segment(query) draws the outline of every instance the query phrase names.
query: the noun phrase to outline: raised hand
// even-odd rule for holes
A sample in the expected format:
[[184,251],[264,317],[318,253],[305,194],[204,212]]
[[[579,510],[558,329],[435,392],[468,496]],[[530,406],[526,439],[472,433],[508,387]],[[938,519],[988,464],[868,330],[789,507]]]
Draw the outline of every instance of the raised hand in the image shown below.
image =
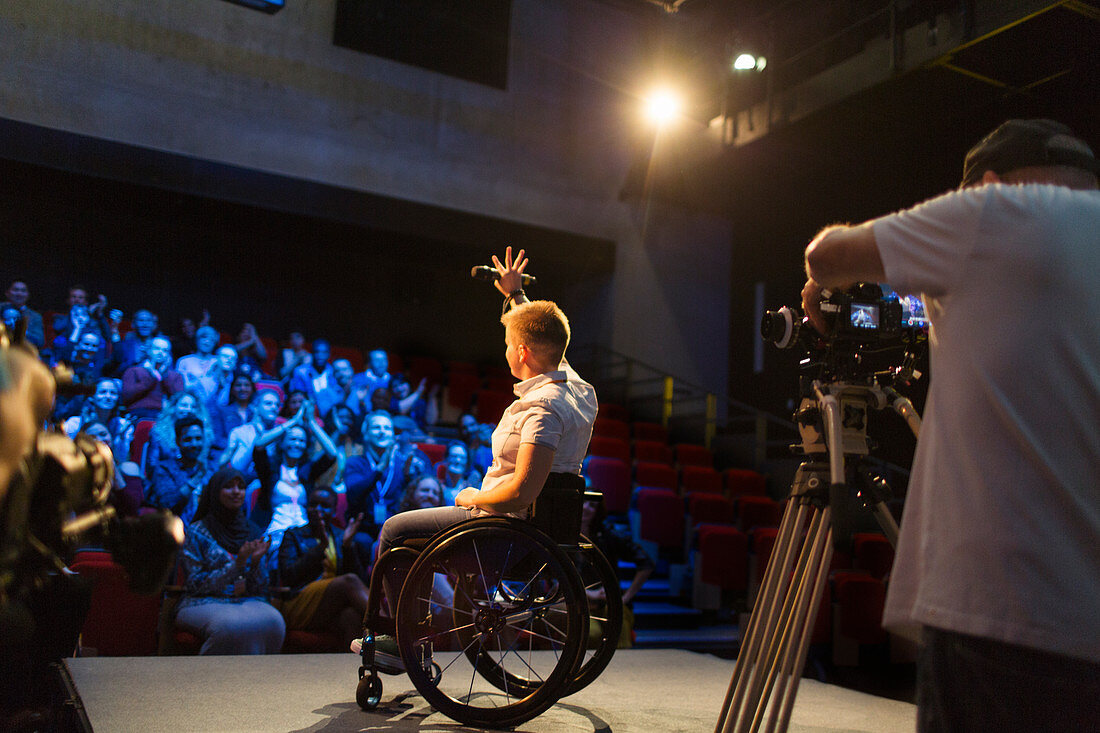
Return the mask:
[[364,513],[359,513],[356,517],[348,522],[343,532],[342,543],[345,545],[349,545],[353,540],[358,531],[361,524],[364,518]]
[[524,250],[521,248],[513,261],[512,249],[509,245],[506,249],[503,265],[497,256],[493,255],[492,260],[500,276],[493,284],[503,295],[507,296],[516,291],[522,289],[522,275],[528,263]]

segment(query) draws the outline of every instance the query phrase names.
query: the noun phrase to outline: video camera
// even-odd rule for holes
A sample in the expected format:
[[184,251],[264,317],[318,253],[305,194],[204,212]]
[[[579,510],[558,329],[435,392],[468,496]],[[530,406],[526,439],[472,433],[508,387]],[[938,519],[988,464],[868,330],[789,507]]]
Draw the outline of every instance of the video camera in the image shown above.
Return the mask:
[[34,706],[48,677],[48,665],[73,652],[89,606],[88,582],[70,572],[67,566],[78,543],[92,542],[110,549],[113,559],[126,569],[135,592],[156,593],[166,580],[183,537],[182,522],[168,512],[119,519],[109,501],[115,476],[114,461],[109,447],[81,434],[74,441],[62,433],[41,430],[55,395],[82,389],[67,379],[64,370],[50,372],[38,360],[34,347],[24,341],[25,324],[19,324],[13,333],[0,324],[0,568],[0,729],[21,708]]
[[828,330],[821,335],[797,309],[784,306],[777,311],[766,311],[761,322],[761,336],[783,350],[802,345],[808,356],[799,364],[804,373],[826,381],[865,381],[874,376],[876,365],[863,358],[868,354],[904,348],[906,353],[905,361],[910,367],[919,349],[926,341],[928,323],[923,302],[916,296],[900,296],[887,287],[871,283],[858,283],[846,291],[829,293],[821,302],[821,309]]

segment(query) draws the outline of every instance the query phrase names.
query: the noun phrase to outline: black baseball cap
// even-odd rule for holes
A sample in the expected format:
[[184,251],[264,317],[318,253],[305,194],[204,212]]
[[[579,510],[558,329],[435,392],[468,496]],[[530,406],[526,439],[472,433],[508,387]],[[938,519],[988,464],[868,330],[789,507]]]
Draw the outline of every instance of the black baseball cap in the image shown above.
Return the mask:
[[1072,130],[1063,124],[1047,119],[1016,119],[1005,122],[975,145],[966,155],[961,186],[966,187],[980,182],[985,172],[990,171],[1001,175],[1020,168],[1038,166],[1069,166],[1100,174],[1100,166],[1090,147],[1073,134]]

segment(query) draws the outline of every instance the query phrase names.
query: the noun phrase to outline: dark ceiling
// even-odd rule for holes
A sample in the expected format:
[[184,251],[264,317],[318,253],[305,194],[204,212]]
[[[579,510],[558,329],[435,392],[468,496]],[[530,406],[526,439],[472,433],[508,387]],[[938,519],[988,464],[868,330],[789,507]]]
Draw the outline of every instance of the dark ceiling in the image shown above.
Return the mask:
[[[900,0],[893,7],[900,28],[921,28],[931,37],[937,33],[936,14],[949,14],[970,39],[934,62],[890,76],[868,89],[855,89],[847,98],[772,129],[749,144],[732,146],[704,160],[678,161],[670,157],[650,162],[646,150],[639,150],[639,163],[624,185],[624,198],[642,192],[740,218],[756,216],[760,201],[804,200],[803,186],[812,186],[828,203],[830,188],[869,189],[861,197],[869,209],[949,189],[957,180],[965,150],[998,123],[1010,117],[1050,117],[1065,122],[1096,147],[1100,145],[1100,6],[1074,0],[1042,4],[1019,2],[1020,12],[999,28],[975,30],[976,0]],[[664,11],[655,0],[638,0],[671,25],[668,44],[696,50],[682,56],[698,78],[722,74],[720,65],[736,45],[753,42],[769,50],[770,89],[774,95],[860,52],[869,39],[888,32],[891,21],[889,0],[852,0],[831,2],[735,0],[686,0],[674,14]],[[761,82],[754,91],[763,101],[769,85]],[[713,110],[721,85],[715,83],[709,104]]]

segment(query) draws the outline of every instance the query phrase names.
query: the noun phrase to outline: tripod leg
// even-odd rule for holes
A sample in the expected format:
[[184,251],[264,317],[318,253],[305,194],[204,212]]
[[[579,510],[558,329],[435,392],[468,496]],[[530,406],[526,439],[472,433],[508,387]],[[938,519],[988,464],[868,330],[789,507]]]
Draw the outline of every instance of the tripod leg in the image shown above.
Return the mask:
[[[781,620],[774,630],[765,682],[762,689],[766,699],[774,700],[776,695],[782,698],[791,682],[791,675],[800,675],[801,669],[794,669],[793,660],[808,643],[809,637],[804,634],[805,619],[813,607],[813,589],[829,532],[829,512],[827,508],[823,510],[815,510],[807,536],[799,554],[797,567],[787,588]],[[767,704],[757,706],[750,730],[755,731],[759,729]],[[776,705],[773,704],[769,730],[774,730]]]
[[806,505],[792,499],[785,510],[771,559],[768,565],[746,629],[741,640],[741,646],[725,701],[714,733],[731,733],[734,721],[740,718],[743,705],[747,704],[745,696],[751,677],[759,659],[763,656],[762,641],[767,637],[766,628],[774,623],[781,579],[786,577],[793,559],[791,550],[800,534],[808,511]]
[[[813,629],[827,578],[833,552],[832,532],[830,524],[830,512],[828,508],[823,511],[821,524],[819,528],[819,538],[814,544],[814,556],[811,561],[813,587],[807,602],[801,606],[800,614],[801,634],[794,665],[785,664],[784,671],[788,676],[787,683],[782,695],[774,706],[768,729],[769,733],[774,730],[778,712],[778,730],[783,731],[787,730],[811,639]],[[804,590],[808,586],[803,586],[800,591]]]

